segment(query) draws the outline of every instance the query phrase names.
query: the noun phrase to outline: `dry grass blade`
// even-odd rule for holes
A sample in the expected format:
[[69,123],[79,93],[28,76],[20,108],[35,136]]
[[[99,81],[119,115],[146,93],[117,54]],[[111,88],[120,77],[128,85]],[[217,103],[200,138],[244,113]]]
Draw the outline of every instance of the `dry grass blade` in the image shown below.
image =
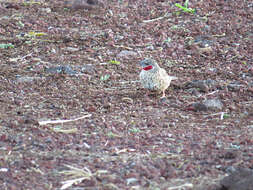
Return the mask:
[[75,119],[63,120],[53,120],[43,121],[39,121],[39,125],[55,124],[63,123],[75,121],[86,118],[91,116],[91,114],[89,114]]
[[154,19],[148,20],[143,20],[143,23],[148,23],[160,20],[165,18],[169,16],[169,14],[167,12],[164,14],[165,15]]
[[74,184],[81,183],[84,179],[89,180],[91,179],[93,175],[91,171],[86,167],[82,169],[74,167],[69,165],[64,165],[70,169],[71,170],[66,170],[59,173],[64,174],[71,177],[71,178],[75,178],[61,182],[64,185],[60,188],[63,189],[61,190],[66,189]]
[[74,184],[80,183],[84,180],[90,180],[95,176],[100,176],[102,174],[109,173],[105,170],[98,170],[97,172],[93,173],[86,167],[82,168],[82,169],[69,165],[64,165],[70,169],[71,170],[65,170],[61,172],[60,173],[65,175],[71,177],[72,179],[61,182],[63,184],[61,188],[62,189],[66,189]]
[[71,170],[66,170],[61,172],[59,172],[68,176],[77,177],[84,177],[89,178],[93,176],[92,172],[86,167],[82,168],[84,169],[77,168],[73,166],[68,165],[64,165],[70,169]]
[[80,183],[85,179],[87,178],[83,177],[82,178],[72,179],[74,180],[69,180],[62,182],[63,186],[59,189],[63,190],[66,189],[70,187],[74,184]]
[[193,187],[193,184],[191,183],[187,183],[182,185],[171,187],[169,187],[168,190],[176,190],[188,187],[191,188]]
[[67,129],[63,129],[59,127],[56,127],[52,129],[55,133],[56,132],[68,134],[77,133],[78,131],[78,129],[77,128]]

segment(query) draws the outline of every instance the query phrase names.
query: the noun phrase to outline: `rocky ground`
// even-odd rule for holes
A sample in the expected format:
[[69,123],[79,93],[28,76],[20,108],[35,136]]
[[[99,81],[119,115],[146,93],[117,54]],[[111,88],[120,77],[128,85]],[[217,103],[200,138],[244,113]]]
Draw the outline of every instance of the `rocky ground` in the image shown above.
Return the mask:
[[[90,0],[85,1],[75,0],[66,2],[42,0],[34,1],[13,1],[0,1],[0,107],[0,178],[1,188],[6,190],[83,189],[131,189],[170,190],[174,189],[227,190],[252,190],[253,146],[253,7],[252,1],[190,1],[188,7],[196,10],[191,12],[179,8],[174,4],[184,2],[162,0],[152,1],[144,0],[134,1],[116,0],[99,2]],[[138,79],[140,68],[138,62],[147,57],[152,57],[171,75],[179,77],[166,92],[167,98],[161,100],[159,94],[149,93],[139,85]]]

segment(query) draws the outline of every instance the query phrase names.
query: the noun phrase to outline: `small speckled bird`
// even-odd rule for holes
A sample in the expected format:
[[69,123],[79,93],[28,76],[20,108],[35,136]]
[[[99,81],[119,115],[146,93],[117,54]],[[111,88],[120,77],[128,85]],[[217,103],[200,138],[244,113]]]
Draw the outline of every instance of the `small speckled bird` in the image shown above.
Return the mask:
[[159,67],[159,66],[155,60],[147,58],[140,62],[141,67],[142,65],[142,70],[140,73],[140,81],[143,87],[147,89],[157,91],[160,93],[162,92],[162,97],[160,98],[164,98],[165,96],[165,91],[170,85],[171,81],[177,79],[177,77],[171,76],[170,77],[164,69]]

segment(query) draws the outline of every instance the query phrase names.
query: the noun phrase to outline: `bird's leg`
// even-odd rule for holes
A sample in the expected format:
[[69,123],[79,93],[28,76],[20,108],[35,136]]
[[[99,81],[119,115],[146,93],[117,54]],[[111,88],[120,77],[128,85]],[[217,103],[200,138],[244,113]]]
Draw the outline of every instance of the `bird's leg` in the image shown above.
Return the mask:
[[161,99],[165,98],[165,90],[162,91],[163,94],[161,98]]

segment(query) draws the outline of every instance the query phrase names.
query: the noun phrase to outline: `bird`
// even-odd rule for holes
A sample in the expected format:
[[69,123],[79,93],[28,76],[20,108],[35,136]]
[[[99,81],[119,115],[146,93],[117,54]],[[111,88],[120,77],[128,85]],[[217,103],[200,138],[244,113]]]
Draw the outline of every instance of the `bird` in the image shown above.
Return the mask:
[[160,98],[165,98],[165,90],[169,87],[172,80],[174,80],[178,79],[177,77],[168,75],[165,69],[161,68],[155,60],[148,58],[143,59],[145,60],[140,61],[140,66],[141,64],[142,69],[139,75],[140,81],[143,87],[150,90],[155,91],[159,91],[157,92],[162,93],[162,97]]

